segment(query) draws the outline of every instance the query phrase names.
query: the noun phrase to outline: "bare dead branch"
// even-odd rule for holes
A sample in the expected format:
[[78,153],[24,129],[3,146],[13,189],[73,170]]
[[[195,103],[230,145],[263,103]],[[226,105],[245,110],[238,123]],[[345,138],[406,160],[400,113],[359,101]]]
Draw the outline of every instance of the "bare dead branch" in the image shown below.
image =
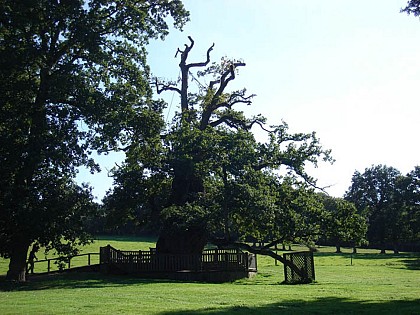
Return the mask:
[[217,120],[209,123],[210,126],[215,127],[223,123],[224,123],[230,127],[236,129],[236,130],[243,129],[248,130],[246,123],[238,119],[236,119],[232,116],[230,115],[224,115]]
[[215,127],[227,121],[228,117],[224,116],[219,119],[215,121],[209,123],[209,124],[211,127]]
[[256,119],[254,120],[248,125],[250,127],[247,129],[251,129],[254,124],[255,124],[259,125],[261,129],[269,133],[273,132],[265,128],[265,126],[260,120]]
[[180,89],[170,85],[166,85],[158,82],[158,81],[157,77],[155,80],[155,84],[156,88],[158,94],[160,94],[164,91],[174,91],[180,94],[181,94],[181,90]]
[[179,52],[180,53],[182,54],[184,52],[182,51],[178,48],[174,57],[175,58],[177,58]]
[[[249,105],[253,102],[250,100],[256,96],[255,94],[250,95],[246,97],[240,94],[232,94],[228,102],[228,103],[232,104],[229,106],[231,106],[237,103],[244,103],[248,105]],[[235,101],[235,98],[239,98],[237,99]]]
[[213,49],[215,44],[213,43],[211,47],[207,50],[207,58],[205,62],[197,63],[192,63],[187,65],[188,68],[197,67],[204,67],[208,65],[210,61],[210,53]]
[[211,91],[214,87],[214,85],[220,83],[220,80],[212,80],[214,81],[210,81],[209,88]]
[[179,48],[178,48],[176,53],[174,57],[176,58],[179,52],[180,54],[181,52],[181,64],[184,60],[184,65],[187,58],[188,54],[194,45],[194,40],[190,37],[192,36],[188,36],[188,40],[189,39],[191,43],[189,47],[188,44],[184,44],[185,48],[183,51]]
[[224,91],[229,82],[235,79],[235,71],[236,67],[245,66],[246,64],[242,62],[237,62],[232,64],[231,64],[228,70],[225,71],[222,75],[220,79],[220,85],[218,89],[215,94],[215,97],[219,97]]
[[212,106],[212,109],[213,111],[224,107],[227,108],[231,109],[234,105],[242,103],[248,105],[249,105],[253,102],[248,98],[253,97],[251,96],[243,99],[239,99],[232,101],[222,102]]

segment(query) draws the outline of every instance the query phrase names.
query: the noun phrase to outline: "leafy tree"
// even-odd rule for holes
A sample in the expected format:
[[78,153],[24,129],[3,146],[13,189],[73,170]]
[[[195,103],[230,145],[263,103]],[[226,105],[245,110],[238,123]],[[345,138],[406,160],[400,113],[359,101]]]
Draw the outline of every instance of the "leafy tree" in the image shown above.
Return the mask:
[[397,217],[398,221],[393,223],[399,226],[399,229],[394,229],[393,233],[398,235],[392,236],[400,242],[410,246],[414,249],[420,245],[420,227],[419,229],[420,221],[420,167],[417,166],[405,176],[403,176],[397,181],[396,203],[399,208],[400,215]]
[[[127,152],[127,160],[116,173],[116,188],[105,198],[112,214],[118,213],[118,203],[111,200],[135,199],[140,203],[127,209],[131,215],[135,215],[135,209],[141,208],[141,220],[150,220],[151,215],[159,219],[160,233],[156,250],[161,253],[199,253],[209,239],[223,239],[225,243],[232,243],[241,237],[252,236],[259,238],[268,236],[268,231],[273,230],[279,206],[278,195],[278,181],[284,177],[275,177],[273,172],[282,169],[313,186],[317,183],[305,171],[305,164],[310,163],[316,164],[320,158],[330,162],[329,151],[322,149],[314,133],[306,134],[290,134],[286,123],[269,128],[265,126],[265,118],[261,116],[247,118],[242,111],[235,109],[241,105],[250,105],[254,95],[248,95],[245,89],[228,92],[228,86],[237,78],[238,68],[246,66],[243,61],[223,58],[220,64],[210,63],[210,55],[215,45],[208,48],[205,61],[189,63],[188,57],[195,43],[189,36],[189,44],[178,50],[177,55],[180,59],[180,86],[173,82],[155,81],[157,92],[171,91],[180,95],[180,112],[176,114],[172,122],[161,136],[161,143],[154,142],[152,148],[142,143],[132,144]],[[269,140],[265,143],[257,142],[251,130],[254,126],[259,126],[268,133]],[[195,92],[189,85],[192,79],[199,84]],[[148,158],[144,156],[143,151],[149,152]],[[207,78],[208,84],[200,83]]]
[[410,228],[410,241],[417,242],[417,245],[420,245],[420,166],[416,166],[407,176],[409,183],[406,192],[406,196],[405,198]]
[[273,185],[275,190],[270,194],[275,198],[274,203],[273,220],[266,220],[271,224],[264,229],[265,233],[265,238],[271,240],[271,244],[278,243],[287,244],[291,244],[295,242],[312,246],[318,238],[320,233],[320,228],[323,206],[320,199],[313,189],[307,183],[296,180],[297,178],[289,175],[280,178],[276,176]]
[[[419,227],[420,223],[420,212],[419,207],[420,201],[420,192],[419,175],[420,173],[419,166],[416,166],[414,170],[407,175],[409,183],[407,189],[407,194],[405,198],[408,215],[408,219],[410,223],[410,235],[411,241],[419,243],[420,237]],[[409,0],[405,8],[401,9],[401,12],[404,12],[408,14],[412,14],[417,17],[420,16],[420,0]]]
[[406,234],[406,213],[404,210],[404,199],[405,189],[401,184],[404,178],[398,170],[392,167],[379,165],[367,168],[363,174],[356,171],[353,176],[352,181],[352,185],[346,193],[345,199],[354,203],[359,211],[367,211],[367,216],[369,220],[368,238],[369,242],[380,246],[382,252],[385,252],[385,248],[387,244],[393,244],[396,251],[399,243]]
[[414,14],[415,16],[419,16],[420,14],[420,1],[418,0],[410,0],[407,2],[407,6],[405,8],[401,9],[401,12],[405,12],[408,14]]
[[335,244],[337,253],[341,253],[341,245],[344,243],[351,243],[354,247],[359,246],[365,241],[365,237],[367,230],[367,223],[365,217],[364,217],[358,213],[356,207],[352,203],[340,198],[336,198],[325,195],[323,195],[324,214],[322,228],[322,233],[327,240]]
[[3,0],[0,4],[0,87],[0,156],[1,162],[0,185],[0,255],[10,258],[8,279],[25,280],[25,262],[28,248],[34,241],[49,248],[54,247],[60,252],[70,252],[74,245],[88,240],[82,232],[82,214],[88,215],[91,199],[89,189],[77,186],[73,180],[79,166],[86,166],[93,172],[100,169],[90,157],[91,150],[106,152],[124,146],[128,137],[141,143],[159,133],[162,126],[161,111],[162,103],[150,101],[149,69],[146,63],[146,52],[144,47],[151,38],[163,37],[168,33],[167,16],[172,16],[176,27],[181,27],[189,17],[179,0],[121,1],[100,0],[80,1],[25,1]]

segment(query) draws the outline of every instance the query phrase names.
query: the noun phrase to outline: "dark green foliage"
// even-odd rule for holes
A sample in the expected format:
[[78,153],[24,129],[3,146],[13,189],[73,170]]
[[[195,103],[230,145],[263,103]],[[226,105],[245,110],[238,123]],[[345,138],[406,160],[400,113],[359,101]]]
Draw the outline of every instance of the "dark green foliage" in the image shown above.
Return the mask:
[[360,213],[365,213],[369,221],[368,238],[369,242],[384,249],[387,247],[393,247],[396,252],[399,247],[402,243],[418,242],[419,237],[418,232],[418,217],[420,200],[419,193],[420,188],[418,179],[419,167],[417,167],[404,177],[396,168],[380,165],[367,168],[363,174],[356,171],[353,176],[352,181],[352,185],[346,193],[345,199],[354,203]]
[[357,212],[357,210],[353,203],[347,201],[341,198],[337,198],[321,195],[322,199],[323,199],[324,211],[322,222],[322,234],[324,238],[324,241],[330,242],[336,246],[337,252],[340,252],[340,246],[344,244],[348,244],[355,247],[365,243],[365,237],[367,230],[367,221],[365,217]]
[[415,16],[419,16],[420,14],[420,1],[418,0],[410,0],[407,2],[407,6],[405,8],[401,9],[401,12],[405,12],[408,14],[414,14]]
[[[161,103],[150,101],[151,91],[148,84],[149,74],[144,46],[150,38],[164,37],[168,31],[165,17],[171,15],[179,28],[189,17],[179,1],[127,1],[123,2],[103,0],[81,1],[4,1],[0,2],[0,87],[0,157],[1,163],[0,184],[1,188],[0,197],[0,256],[11,256],[11,267],[15,261],[15,250],[20,247],[19,260],[26,259],[27,247],[35,241],[64,253],[70,251],[74,243],[87,241],[81,229],[84,217],[89,216],[92,209],[90,192],[87,187],[77,187],[73,180],[79,166],[86,166],[93,172],[100,169],[90,157],[91,150],[106,152],[126,145],[128,136],[141,142],[159,133],[161,126]],[[17,275],[10,274],[11,279]]]
[[409,236],[408,238],[419,243],[420,243],[420,166],[416,166],[407,176],[407,184],[404,196],[404,206],[407,212],[408,228]]
[[[194,45],[193,39],[189,37],[190,43],[179,49],[181,78],[180,87],[171,82],[155,82],[158,93],[169,90],[179,94],[181,112],[177,114],[161,136],[161,141],[155,141],[147,148],[144,143],[132,143],[127,151],[127,160],[115,174],[116,188],[104,199],[112,218],[137,218],[138,222],[153,222],[162,229],[156,250],[163,252],[190,252],[191,247],[198,248],[192,239],[200,240],[223,239],[227,243],[251,237],[255,239],[312,240],[319,227],[316,218],[321,206],[308,187],[316,185],[316,181],[305,172],[305,164],[311,163],[316,165],[319,160],[331,161],[330,152],[322,148],[315,134],[289,133],[287,124],[283,123],[277,126],[267,127],[263,116],[247,117],[235,107],[241,104],[250,105],[254,95],[248,95],[245,89],[228,92],[228,85],[236,78],[239,67],[246,66],[242,61],[223,58],[220,64],[210,63],[210,53],[215,45],[208,49],[206,62],[188,63],[188,55]],[[197,77],[209,76],[209,85],[201,84],[194,92],[189,85],[190,77],[194,68],[204,69],[197,72]],[[267,133],[268,142],[257,142],[251,128],[260,128]],[[279,170],[284,172],[282,176],[275,175]],[[186,241],[185,235],[189,235],[191,242]]]

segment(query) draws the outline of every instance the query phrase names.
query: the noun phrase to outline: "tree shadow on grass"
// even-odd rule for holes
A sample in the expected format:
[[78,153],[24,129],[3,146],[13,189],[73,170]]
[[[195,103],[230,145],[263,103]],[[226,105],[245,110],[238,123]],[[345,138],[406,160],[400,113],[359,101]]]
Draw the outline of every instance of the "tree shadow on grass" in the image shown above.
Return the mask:
[[415,270],[420,270],[420,258],[416,258],[418,259],[408,259],[402,260],[402,261],[408,269]]
[[351,253],[334,253],[330,252],[326,253],[321,252],[317,252],[313,255],[316,257],[335,257],[339,256],[348,257],[352,256],[361,259],[373,260],[375,259],[379,260],[392,259],[399,259],[404,258],[411,259],[420,258],[420,253],[411,253],[405,252],[397,254],[391,253],[382,254],[378,252],[379,253],[355,253],[357,254]]
[[380,302],[358,301],[342,298],[334,298],[328,297],[326,298],[320,298],[313,301],[293,300],[259,306],[249,306],[241,305],[224,308],[207,308],[199,310],[186,310],[162,312],[161,315],[215,315],[236,314],[240,315],[251,314],[382,314],[419,314],[420,310],[420,299],[408,301],[388,301]]
[[322,257],[333,257],[342,256],[348,258],[352,257],[355,261],[360,260],[372,261],[379,260],[377,261],[386,260],[390,260],[394,259],[398,262],[394,265],[398,266],[400,262],[405,268],[415,270],[420,270],[420,253],[411,253],[403,252],[405,253],[394,254],[389,253],[385,254],[375,253],[358,253],[354,254],[350,253],[316,253],[315,256]]
[[92,289],[97,288],[122,286],[159,283],[167,283],[180,282],[171,280],[149,279],[137,278],[132,276],[118,275],[107,275],[97,272],[92,272],[68,273],[44,275],[39,275],[29,276],[27,282],[23,283],[6,281],[4,276],[0,278],[0,291],[31,291],[57,289],[69,289],[88,288]]

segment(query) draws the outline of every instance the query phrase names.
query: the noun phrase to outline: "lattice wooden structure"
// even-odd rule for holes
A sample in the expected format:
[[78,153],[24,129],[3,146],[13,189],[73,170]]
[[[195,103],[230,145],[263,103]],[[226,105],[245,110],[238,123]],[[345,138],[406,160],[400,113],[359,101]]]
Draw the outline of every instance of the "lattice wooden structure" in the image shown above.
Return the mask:
[[291,262],[299,271],[298,272],[289,266],[284,264],[285,283],[291,284],[302,283],[309,283],[315,281],[315,272],[314,263],[313,252],[309,251],[303,251],[305,252],[300,252],[286,253],[283,255],[284,259]]

